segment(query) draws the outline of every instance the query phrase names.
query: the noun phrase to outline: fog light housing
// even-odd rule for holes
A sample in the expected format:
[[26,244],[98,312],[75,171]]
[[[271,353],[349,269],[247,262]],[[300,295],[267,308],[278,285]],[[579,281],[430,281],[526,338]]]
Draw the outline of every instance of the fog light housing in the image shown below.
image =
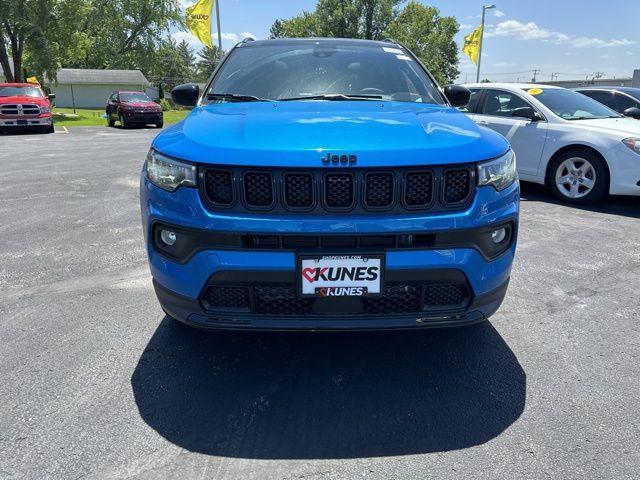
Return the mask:
[[162,241],[162,242],[168,246],[173,246],[175,243],[177,239],[175,232],[169,230],[163,229],[162,229],[160,233],[160,237]]
[[491,232],[491,238],[493,243],[495,244],[499,244],[504,241],[507,235],[507,233],[506,228],[502,227]]

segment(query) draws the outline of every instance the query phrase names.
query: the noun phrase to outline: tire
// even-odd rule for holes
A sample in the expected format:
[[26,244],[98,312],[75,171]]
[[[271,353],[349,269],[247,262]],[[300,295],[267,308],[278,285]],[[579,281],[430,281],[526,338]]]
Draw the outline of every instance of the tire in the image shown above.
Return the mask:
[[49,125],[51,126],[45,127],[45,133],[50,134],[55,133],[55,129],[53,124]]
[[108,127],[114,127],[115,125],[115,120],[112,119],[109,115],[107,119]]
[[159,128],[157,129],[163,128],[163,122],[160,122],[155,124],[156,128]]
[[125,129],[129,127],[129,126],[124,119],[122,115],[123,114],[119,114],[119,119],[121,126],[121,127]]
[[552,160],[548,173],[547,184],[556,197],[566,203],[586,205],[591,204],[603,199],[608,194],[609,176],[604,160],[597,154],[590,150],[577,148],[563,153]]

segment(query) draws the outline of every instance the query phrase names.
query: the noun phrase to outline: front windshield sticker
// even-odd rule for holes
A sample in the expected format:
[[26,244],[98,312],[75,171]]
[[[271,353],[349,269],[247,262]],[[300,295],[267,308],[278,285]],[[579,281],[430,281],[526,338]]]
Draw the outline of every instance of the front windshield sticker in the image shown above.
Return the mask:
[[408,56],[404,55],[396,55],[396,58],[400,60],[411,61],[413,60]]
[[527,93],[534,96],[543,93],[543,90],[540,88],[532,88],[528,90]]
[[388,53],[401,54],[405,53],[400,49],[388,47],[383,47],[383,50]]

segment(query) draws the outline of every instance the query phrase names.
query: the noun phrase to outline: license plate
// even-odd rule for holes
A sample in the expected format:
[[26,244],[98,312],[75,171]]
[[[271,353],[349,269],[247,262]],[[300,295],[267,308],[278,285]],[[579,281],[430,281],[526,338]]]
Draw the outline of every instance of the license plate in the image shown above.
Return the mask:
[[305,296],[315,296],[324,297],[376,295],[381,294],[383,270],[383,256],[344,255],[338,256],[305,257],[299,259],[299,269],[300,295]]

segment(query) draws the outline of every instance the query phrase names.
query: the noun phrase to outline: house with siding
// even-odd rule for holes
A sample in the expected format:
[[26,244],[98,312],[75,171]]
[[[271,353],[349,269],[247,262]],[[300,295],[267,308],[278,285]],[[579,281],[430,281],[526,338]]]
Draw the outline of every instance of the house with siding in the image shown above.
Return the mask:
[[56,81],[45,81],[46,84],[56,96],[55,103],[56,107],[79,108],[104,108],[108,98],[113,91],[122,90],[145,91],[150,88],[150,83],[140,70],[123,70],[89,69],[61,68],[57,73]]

